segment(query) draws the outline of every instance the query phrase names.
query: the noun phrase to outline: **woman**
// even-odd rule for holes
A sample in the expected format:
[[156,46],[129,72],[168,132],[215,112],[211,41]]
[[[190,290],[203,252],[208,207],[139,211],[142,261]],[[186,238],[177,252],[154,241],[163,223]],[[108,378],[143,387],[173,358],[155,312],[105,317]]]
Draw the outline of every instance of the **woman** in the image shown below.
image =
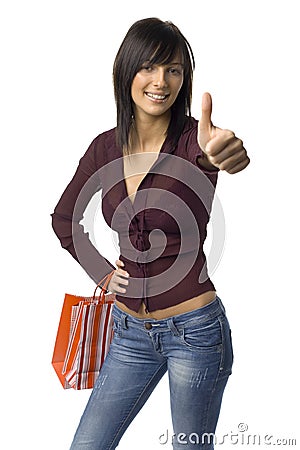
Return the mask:
[[[62,244],[96,282],[114,270],[107,289],[117,295],[114,310],[114,339],[77,430],[70,449],[115,449],[128,426],[142,407],[161,378],[168,370],[173,425],[174,429],[173,449],[213,448],[212,435],[215,431],[224,389],[231,371],[233,357],[229,324],[221,301],[207,273],[203,246],[219,169],[233,174],[242,170],[250,163],[241,139],[236,138],[233,132],[215,127],[211,122],[212,102],[209,94],[203,94],[201,119],[197,122],[190,114],[194,60],[190,45],[175,25],[155,18],[137,21],[128,31],[115,59],[114,68],[114,85],[117,110],[117,127],[96,137],[80,161],[77,171],[62,196],[53,214],[53,227]],[[90,199],[102,188],[102,209],[106,222],[119,234],[120,256],[115,266],[98,253],[79,223]]]

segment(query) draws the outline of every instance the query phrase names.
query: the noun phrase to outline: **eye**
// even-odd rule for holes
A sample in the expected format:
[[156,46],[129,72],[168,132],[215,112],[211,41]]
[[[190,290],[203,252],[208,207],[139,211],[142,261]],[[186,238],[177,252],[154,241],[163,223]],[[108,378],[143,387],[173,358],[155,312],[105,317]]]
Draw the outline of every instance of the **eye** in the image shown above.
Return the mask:
[[148,73],[152,71],[153,70],[153,66],[149,65],[143,65],[141,69],[143,71]]
[[170,67],[168,70],[169,73],[173,75],[182,75],[182,69],[177,67]]

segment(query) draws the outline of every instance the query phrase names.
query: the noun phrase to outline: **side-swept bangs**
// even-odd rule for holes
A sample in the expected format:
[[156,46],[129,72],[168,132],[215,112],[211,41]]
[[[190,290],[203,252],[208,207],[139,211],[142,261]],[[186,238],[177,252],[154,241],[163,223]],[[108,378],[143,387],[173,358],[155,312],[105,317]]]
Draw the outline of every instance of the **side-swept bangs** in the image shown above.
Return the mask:
[[172,108],[172,115],[168,133],[176,144],[183,127],[186,117],[191,115],[192,83],[194,65],[194,59],[191,47],[188,42],[176,26],[170,22],[164,22],[156,18],[150,18],[141,20],[133,24],[127,33],[122,43],[115,59],[113,71],[114,90],[117,109],[117,140],[119,145],[126,151],[128,146],[129,134],[130,129],[134,112],[131,94],[131,88],[133,80],[136,74],[142,67],[145,62],[151,65],[156,64],[164,65],[173,62],[176,57],[180,57],[184,67],[184,78],[182,87]]

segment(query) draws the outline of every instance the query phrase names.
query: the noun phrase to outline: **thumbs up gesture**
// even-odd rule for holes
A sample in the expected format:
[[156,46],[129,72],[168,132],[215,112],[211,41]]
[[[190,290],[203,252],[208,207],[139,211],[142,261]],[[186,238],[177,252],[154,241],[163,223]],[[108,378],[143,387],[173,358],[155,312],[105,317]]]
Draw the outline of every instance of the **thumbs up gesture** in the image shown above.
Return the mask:
[[246,168],[250,161],[246,151],[243,146],[243,142],[231,131],[222,129],[214,126],[211,120],[212,108],[212,99],[210,93],[204,93],[202,100],[202,114],[198,124],[198,143],[200,147],[205,154],[206,158],[203,162],[204,168],[213,168],[213,166],[226,171],[231,174],[234,174]]

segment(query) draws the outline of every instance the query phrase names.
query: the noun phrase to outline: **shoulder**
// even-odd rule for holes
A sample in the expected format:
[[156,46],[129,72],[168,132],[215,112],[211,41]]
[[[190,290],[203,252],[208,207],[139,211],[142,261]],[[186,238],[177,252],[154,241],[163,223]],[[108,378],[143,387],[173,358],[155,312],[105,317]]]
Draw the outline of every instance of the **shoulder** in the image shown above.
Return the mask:
[[191,117],[186,117],[186,121],[181,134],[178,141],[177,149],[179,154],[184,158],[191,160],[195,164],[195,155],[201,155],[201,150],[199,146],[197,138],[198,126],[198,122],[195,118]]
[[188,136],[196,134],[197,135],[198,124],[198,120],[193,117],[186,117],[185,123],[184,126],[182,133],[182,136]]
[[122,155],[121,151],[116,142],[116,127],[101,133],[94,138],[89,147],[86,153],[94,160],[96,167],[101,167],[102,165],[119,157]]
[[116,137],[116,128],[113,128],[109,130],[101,133],[95,137],[91,144],[92,145],[95,152],[102,152],[106,150],[104,149],[112,149],[110,150],[115,151],[117,150]]
[[178,143],[179,147],[188,149],[192,146],[197,146],[199,151],[197,136],[198,128],[198,120],[197,120],[193,117],[186,117],[185,123],[181,134],[179,138]]
[[188,134],[196,130],[197,131],[198,124],[198,120],[191,116],[192,117],[186,117],[185,124],[183,129],[183,133],[181,134]]

